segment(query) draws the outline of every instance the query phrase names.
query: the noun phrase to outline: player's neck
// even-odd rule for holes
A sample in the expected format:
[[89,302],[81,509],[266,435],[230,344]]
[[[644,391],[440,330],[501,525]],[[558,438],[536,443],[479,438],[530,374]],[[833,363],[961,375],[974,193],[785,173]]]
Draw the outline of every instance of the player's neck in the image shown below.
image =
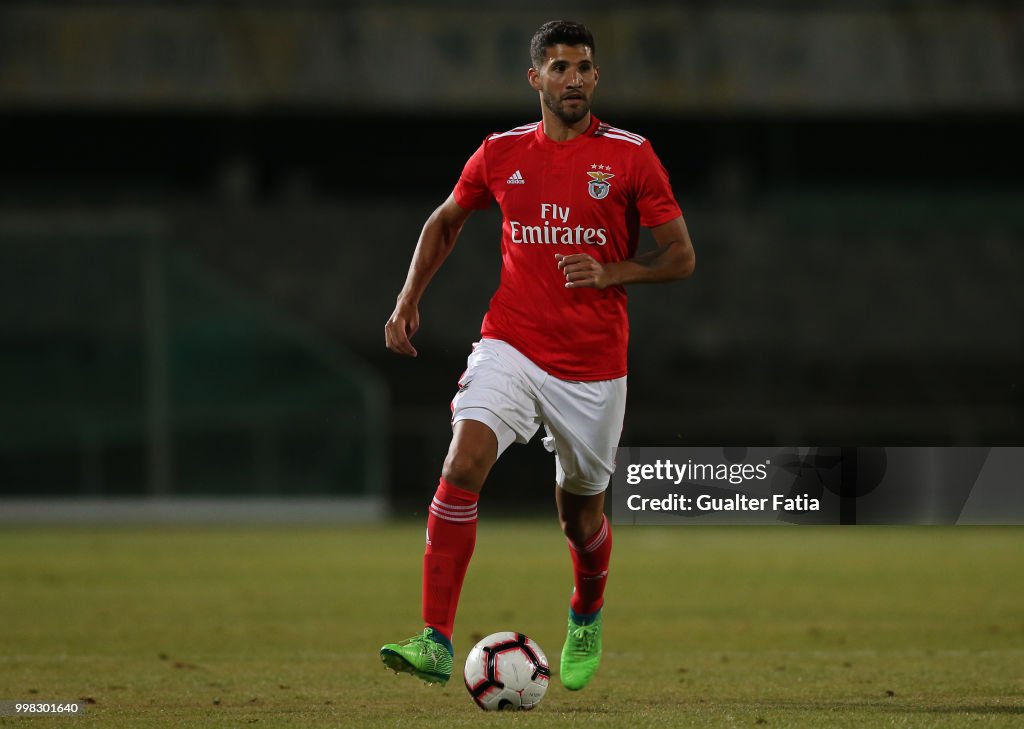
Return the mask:
[[564,142],[585,134],[592,122],[592,117],[589,111],[583,119],[571,125],[567,125],[557,116],[544,107],[543,112],[543,126],[545,135],[552,140],[558,142]]

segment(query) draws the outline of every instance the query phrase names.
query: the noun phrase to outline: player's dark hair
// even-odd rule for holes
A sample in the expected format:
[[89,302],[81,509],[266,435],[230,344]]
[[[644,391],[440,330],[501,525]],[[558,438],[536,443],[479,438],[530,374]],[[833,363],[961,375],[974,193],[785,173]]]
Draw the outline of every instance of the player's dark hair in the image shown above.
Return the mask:
[[574,46],[583,45],[590,47],[591,53],[596,55],[596,50],[592,33],[585,25],[571,21],[556,20],[545,23],[536,31],[532,38],[530,48],[531,58],[535,68],[539,68],[543,65],[548,47],[558,44]]

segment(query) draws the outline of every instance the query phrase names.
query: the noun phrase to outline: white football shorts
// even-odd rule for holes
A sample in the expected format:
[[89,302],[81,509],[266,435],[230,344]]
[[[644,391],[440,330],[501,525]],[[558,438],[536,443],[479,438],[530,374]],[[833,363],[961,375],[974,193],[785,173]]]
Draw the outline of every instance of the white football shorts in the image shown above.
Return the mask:
[[543,442],[546,449],[555,453],[556,483],[568,492],[581,495],[595,495],[606,490],[614,469],[616,449],[622,432],[626,397],[626,377],[601,381],[566,381],[548,374],[508,343],[494,339],[484,339],[476,344],[467,361],[467,369],[459,381],[459,389],[452,402],[452,424],[465,419],[477,420],[491,428],[498,440],[498,457],[514,442],[527,443],[543,424],[546,432]]

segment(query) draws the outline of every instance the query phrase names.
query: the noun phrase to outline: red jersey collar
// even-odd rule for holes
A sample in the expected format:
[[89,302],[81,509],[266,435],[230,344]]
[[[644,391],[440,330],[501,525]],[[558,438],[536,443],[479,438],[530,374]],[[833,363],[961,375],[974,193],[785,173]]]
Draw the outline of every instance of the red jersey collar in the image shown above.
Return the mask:
[[591,120],[590,124],[584,133],[564,142],[559,142],[554,140],[547,136],[544,130],[544,124],[543,117],[536,129],[536,135],[539,141],[543,143],[556,144],[570,144],[578,140],[593,136],[601,124],[600,120],[591,111]]

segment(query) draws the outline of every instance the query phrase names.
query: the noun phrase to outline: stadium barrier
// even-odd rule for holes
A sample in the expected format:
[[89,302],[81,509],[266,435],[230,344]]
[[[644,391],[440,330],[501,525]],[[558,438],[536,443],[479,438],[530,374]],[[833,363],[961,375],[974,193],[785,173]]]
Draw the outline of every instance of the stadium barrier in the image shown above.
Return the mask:
[[46,215],[8,214],[0,217],[0,340],[4,355],[0,360],[0,520],[94,519],[240,519],[380,518],[386,511],[388,396],[377,375],[338,345],[231,288],[191,256],[173,245],[166,221],[159,215],[141,212]]

